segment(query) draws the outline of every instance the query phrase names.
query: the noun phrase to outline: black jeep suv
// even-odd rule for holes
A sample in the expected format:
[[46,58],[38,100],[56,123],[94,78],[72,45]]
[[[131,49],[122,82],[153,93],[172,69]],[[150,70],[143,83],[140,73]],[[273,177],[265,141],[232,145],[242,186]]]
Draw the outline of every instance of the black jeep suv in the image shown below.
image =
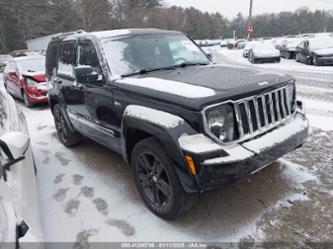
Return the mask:
[[47,52],[47,75],[49,82],[49,101],[59,138],[63,144],[69,147],[80,143],[84,135],[119,153],[131,167],[137,188],[147,206],[156,214],[166,219],[176,218],[190,208],[200,193],[233,183],[253,174],[287,153],[301,146],[305,141],[308,129],[308,122],[295,96],[295,79],[289,76],[277,76],[247,69],[214,65],[199,47],[191,40],[179,32],[150,29],[136,29],[132,30],[118,30],[92,33],[76,32],[55,37],[50,43]]

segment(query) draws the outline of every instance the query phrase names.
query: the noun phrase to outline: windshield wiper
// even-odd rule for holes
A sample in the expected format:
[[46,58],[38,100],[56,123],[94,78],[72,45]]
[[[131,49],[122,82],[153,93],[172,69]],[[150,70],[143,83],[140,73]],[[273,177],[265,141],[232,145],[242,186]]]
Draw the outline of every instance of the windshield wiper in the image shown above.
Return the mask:
[[200,62],[192,62],[194,63],[190,62],[186,62],[179,64],[173,66],[175,67],[180,67],[195,66],[204,66],[209,65],[208,63]]
[[136,75],[144,74],[156,71],[165,70],[174,70],[175,68],[175,66],[167,66],[169,67],[153,68],[146,68],[135,71],[136,72],[120,75],[123,77],[128,77]]

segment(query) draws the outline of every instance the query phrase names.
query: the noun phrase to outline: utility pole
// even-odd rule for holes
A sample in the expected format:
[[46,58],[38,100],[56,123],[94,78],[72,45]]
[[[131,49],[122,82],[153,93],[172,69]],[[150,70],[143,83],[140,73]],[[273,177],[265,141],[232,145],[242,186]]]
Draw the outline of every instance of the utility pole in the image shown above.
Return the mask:
[[248,40],[251,40],[251,35],[253,32],[252,16],[253,12],[253,0],[250,0],[249,18],[248,21],[247,37]]

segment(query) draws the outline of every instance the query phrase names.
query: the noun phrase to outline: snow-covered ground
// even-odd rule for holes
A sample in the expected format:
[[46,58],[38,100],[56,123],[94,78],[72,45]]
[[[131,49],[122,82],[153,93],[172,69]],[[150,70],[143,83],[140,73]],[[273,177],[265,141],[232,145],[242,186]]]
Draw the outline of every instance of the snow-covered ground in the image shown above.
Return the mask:
[[[317,99],[304,95],[306,110],[310,110],[311,127],[311,135],[306,146],[290,154],[247,180],[222,190],[204,194],[195,208],[179,220],[170,222],[160,219],[147,210],[135,188],[129,168],[118,155],[89,140],[74,148],[68,149],[59,142],[49,109],[45,105],[29,109],[24,106],[21,101],[17,100],[27,118],[38,171],[38,180],[41,212],[46,242],[76,242],[83,245],[88,241],[108,242],[159,241],[188,241],[232,242],[245,241],[272,241],[295,242],[311,240],[316,241],[333,241],[331,230],[333,211],[332,206],[333,178],[332,180],[333,141],[332,103],[329,99],[330,92],[320,91],[326,97]],[[221,63],[229,63],[232,58],[227,56],[221,59]],[[325,85],[328,78],[323,78]],[[239,66],[236,60],[233,65]]]

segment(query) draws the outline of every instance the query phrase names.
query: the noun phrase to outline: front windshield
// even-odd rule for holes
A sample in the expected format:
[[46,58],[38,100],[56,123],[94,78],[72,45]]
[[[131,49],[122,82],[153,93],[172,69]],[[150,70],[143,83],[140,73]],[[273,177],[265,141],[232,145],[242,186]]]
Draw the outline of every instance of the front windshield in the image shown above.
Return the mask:
[[315,50],[318,49],[333,48],[333,39],[329,39],[331,38],[327,39],[314,40],[310,41],[310,48]]
[[106,39],[102,40],[102,46],[105,52],[111,71],[115,75],[125,75],[137,72],[144,69],[155,69],[175,66],[183,64],[208,64],[209,62],[206,56],[193,42],[183,35],[155,34],[150,34],[148,35],[140,35],[114,39]]
[[44,72],[45,70],[45,58],[41,57],[37,57],[39,58],[31,58],[23,60],[20,60],[18,63],[19,67],[24,71],[35,72]]

